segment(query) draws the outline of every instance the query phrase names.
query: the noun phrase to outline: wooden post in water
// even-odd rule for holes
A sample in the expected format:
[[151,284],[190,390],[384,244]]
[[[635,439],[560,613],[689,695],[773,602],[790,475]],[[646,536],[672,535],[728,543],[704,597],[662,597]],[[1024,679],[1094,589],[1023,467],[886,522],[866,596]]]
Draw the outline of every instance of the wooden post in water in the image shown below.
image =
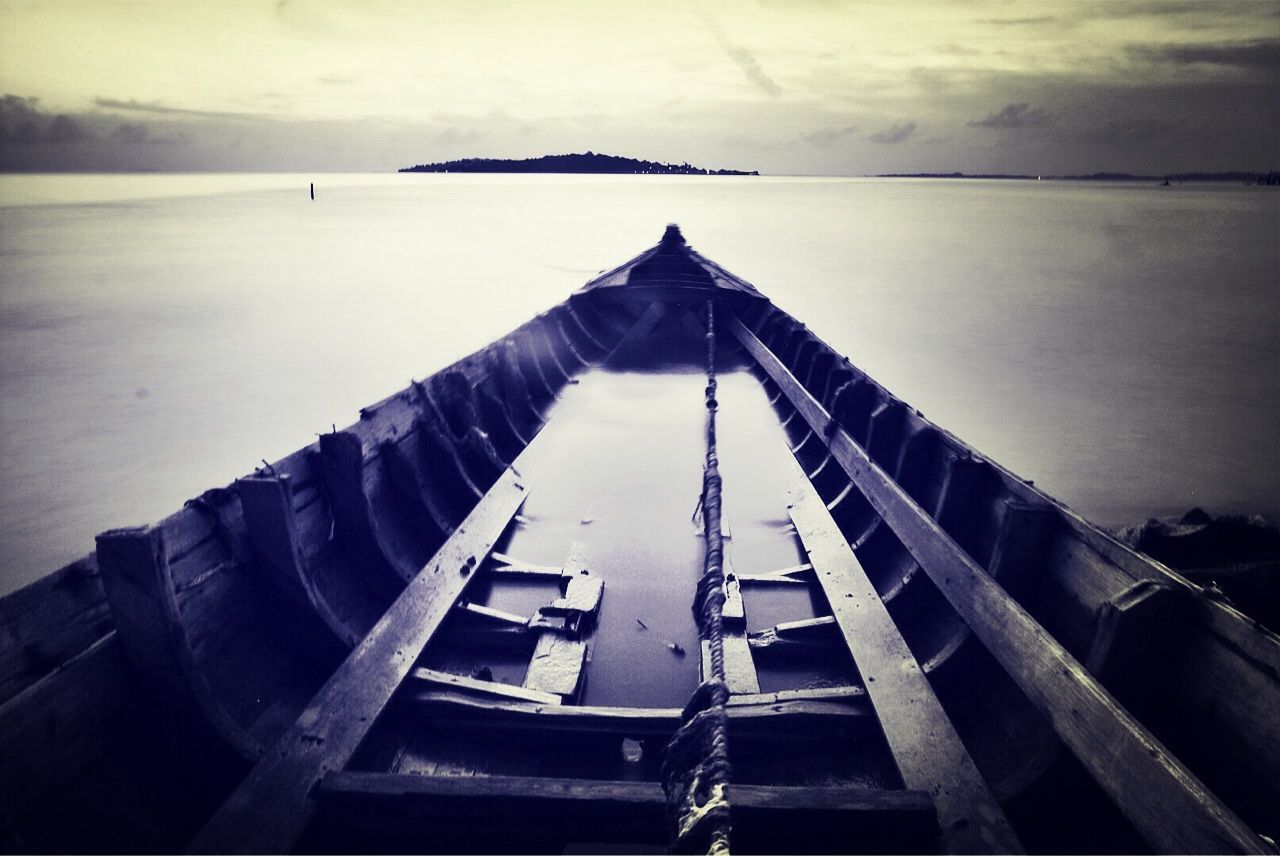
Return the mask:
[[315,198],[314,184],[313,181],[310,185],[310,197],[313,202]]

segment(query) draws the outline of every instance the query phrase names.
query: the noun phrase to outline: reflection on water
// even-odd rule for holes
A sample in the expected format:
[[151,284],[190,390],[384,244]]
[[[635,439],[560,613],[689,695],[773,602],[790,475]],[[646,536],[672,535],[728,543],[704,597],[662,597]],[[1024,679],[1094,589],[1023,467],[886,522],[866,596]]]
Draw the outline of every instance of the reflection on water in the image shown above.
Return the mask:
[[679,221],[693,247],[744,277],[932,420],[1102,524],[1127,522],[1201,503],[1213,512],[1280,510],[1280,248],[1280,196],[1265,188],[764,178],[407,175],[350,177],[260,176],[0,176],[0,590],[12,589],[90,550],[97,530],[156,520],[200,492],[297,448],[323,429],[352,422],[356,410],[499,336],[578,287],[589,272],[614,266],[656,242],[666,222]]

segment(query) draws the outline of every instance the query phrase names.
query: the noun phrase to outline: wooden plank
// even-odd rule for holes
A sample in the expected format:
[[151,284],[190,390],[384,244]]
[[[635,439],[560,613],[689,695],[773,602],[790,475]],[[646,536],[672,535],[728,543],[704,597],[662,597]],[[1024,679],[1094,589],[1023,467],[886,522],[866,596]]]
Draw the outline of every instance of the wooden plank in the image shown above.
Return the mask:
[[492,574],[526,576],[546,576],[561,577],[565,570],[561,567],[529,563],[512,557],[504,553],[494,551],[491,556],[495,564],[488,568],[487,572]]
[[0,701],[7,700],[38,681],[62,663],[93,645],[113,630],[114,622],[98,573],[95,556],[90,554],[37,581],[0,598]]
[[587,647],[585,640],[578,638],[570,638],[553,631],[545,631],[538,637],[523,686],[531,690],[549,694],[556,694],[556,698],[575,699],[580,688]]
[[[625,735],[647,734],[672,735],[682,722],[682,710],[678,708],[645,708],[543,704],[512,699],[482,698],[442,688],[416,691],[410,697],[413,702],[436,713],[440,711],[469,722],[505,721],[515,725],[522,723],[531,728],[554,728],[585,732],[615,732]],[[771,738],[806,739],[804,731],[790,732],[773,730],[778,719],[801,719],[813,723],[826,723],[836,728],[863,728],[874,719],[861,687],[836,687],[785,691],[731,697],[727,710],[733,728],[745,728],[760,722]]]
[[[412,702],[431,711],[431,716],[444,715],[482,727],[489,722],[539,729],[553,728],[577,732],[602,732],[633,736],[640,734],[671,736],[682,723],[682,710],[678,708],[646,708],[545,704],[493,697],[484,698],[443,688],[418,690],[408,697]],[[777,731],[779,721],[802,721],[817,726],[841,729],[847,734],[879,728],[861,687],[829,687],[779,691],[731,697],[726,709],[733,729],[748,732],[758,724],[760,732],[772,739],[811,739],[807,731]]]
[[803,564],[764,573],[750,574],[738,574],[739,581],[744,584],[793,584],[808,585],[807,581],[801,578],[810,574],[813,569],[810,563]]
[[659,301],[655,301],[650,303],[647,309],[637,317],[630,329],[609,352],[608,357],[615,353],[624,352],[635,343],[649,335],[666,314],[669,308],[669,304]]
[[753,649],[762,650],[776,647],[781,648],[805,649],[828,648],[836,644],[843,645],[843,641],[839,633],[839,628],[833,615],[829,615],[780,623],[771,628],[767,628],[749,633],[748,640]]
[[575,700],[581,688],[587,650],[587,642],[584,631],[589,628],[600,605],[603,591],[603,581],[598,577],[590,574],[582,558],[579,548],[574,544],[564,564],[565,574],[568,582],[564,596],[556,599],[551,606],[561,610],[581,610],[585,615],[577,625],[578,632],[569,637],[553,630],[545,630],[539,635],[524,682],[525,688],[545,693],[554,693],[569,700]]
[[487,606],[459,601],[455,607],[455,611],[475,616],[486,620],[516,627],[527,628],[530,622],[529,618]]
[[[306,844],[342,852],[619,852],[663,852],[670,819],[657,782],[491,777],[434,776],[400,786],[394,781],[341,792],[329,789],[343,780],[326,783],[318,796],[325,804],[323,830]],[[936,832],[936,821],[924,795],[837,788],[775,788],[734,785],[734,838],[745,851],[770,853],[885,852],[925,852]]]
[[578,610],[593,619],[598,612],[601,604],[604,586],[604,580],[598,576],[588,575],[584,569],[577,572],[577,576],[570,576],[565,595],[552,603],[553,608]]
[[559,705],[562,697],[552,692],[542,692],[523,687],[448,673],[422,667],[417,667],[410,673],[413,679],[426,683],[467,691],[542,704]]
[[343,768],[465,589],[524,500],[528,492],[514,468],[508,468],[313,699],[295,723],[251,771],[191,843],[193,853],[285,852],[291,848],[315,811],[311,790],[327,771]]
[[1264,843],[1174,757],[1102,687],[1100,683],[991,578],[868,456],[755,336],[733,316],[725,323],[818,434],[828,438],[833,456],[877,511],[889,524],[957,612],[1031,700],[1053,724],[1054,729],[1118,807],[1156,850],[1163,852],[1265,852]]
[[[760,687],[748,638],[743,631],[732,631],[726,628],[722,636],[722,642],[724,654],[725,682],[731,696],[743,694],[752,695],[760,693]],[[704,681],[710,675],[710,642],[702,639],[701,646],[701,673]]]
[[129,670],[114,632],[110,632],[45,675],[0,706],[0,790],[4,795],[3,813],[19,824],[56,801],[93,767],[110,754],[112,741],[119,739],[125,718],[140,714],[131,707],[129,687],[122,679]]
[[[754,694],[760,692],[759,681],[746,629],[745,605],[736,573],[729,571],[724,578],[725,601],[722,607],[722,645],[726,684],[731,694]],[[701,663],[703,680],[710,674],[710,643],[704,640],[701,646],[702,658]],[[726,564],[730,560],[726,554]],[[728,528],[722,524],[722,530]]]
[[985,780],[981,776],[880,597],[816,491],[800,467],[792,459],[788,493],[790,515],[862,678],[905,786],[930,792],[934,797],[945,848],[950,852],[1019,852],[1022,847]]
[[[459,797],[495,800],[495,813],[499,814],[503,800],[518,798],[553,802],[568,801],[596,804],[619,803],[665,807],[666,799],[661,784],[656,782],[491,775],[466,777],[335,771],[326,775],[319,785],[319,793],[325,797],[366,796],[397,798],[420,798]],[[735,784],[731,786],[734,812],[766,809],[786,811],[909,812],[927,818],[934,809],[928,793],[910,790],[884,790],[849,787],[777,786]]]
[[722,609],[722,621],[731,626],[739,628],[745,625],[745,605],[741,593],[741,588],[737,574],[730,571],[725,577],[725,599]]
[[833,628],[836,624],[836,618],[832,615],[828,615],[779,623],[772,630],[780,636],[804,634],[812,631]]
[[859,686],[834,686],[783,690],[766,693],[749,694],[731,697],[728,703],[729,707],[769,704],[784,704],[793,702],[816,701],[858,700],[866,698],[865,689]]

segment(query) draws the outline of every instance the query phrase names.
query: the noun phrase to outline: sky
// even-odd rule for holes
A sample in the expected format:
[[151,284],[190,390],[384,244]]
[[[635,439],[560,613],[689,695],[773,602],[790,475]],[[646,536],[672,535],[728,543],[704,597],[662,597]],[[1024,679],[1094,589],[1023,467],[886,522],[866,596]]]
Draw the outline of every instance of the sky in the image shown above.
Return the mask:
[[519,158],[587,150],[659,161],[795,175],[857,175],[906,172],[1066,174],[1280,169],[1280,0],[1215,0],[858,2],[854,0],[612,0],[608,2],[372,0],[182,0],[0,0],[0,171],[393,171],[399,167],[466,157]]

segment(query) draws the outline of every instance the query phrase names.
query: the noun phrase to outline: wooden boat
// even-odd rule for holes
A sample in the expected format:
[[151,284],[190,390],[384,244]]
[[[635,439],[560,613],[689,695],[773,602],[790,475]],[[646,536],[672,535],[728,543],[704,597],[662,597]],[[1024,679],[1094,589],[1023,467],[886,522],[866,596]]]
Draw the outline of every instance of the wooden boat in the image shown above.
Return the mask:
[[1280,830],[1280,639],[1229,604],[1117,541],[902,403],[751,286],[695,252],[671,226],[658,244],[482,350],[362,411],[358,421],[226,487],[209,491],[156,525],[101,533],[95,553],[0,601],[0,779],[5,849],[22,851],[649,852],[706,848],[782,852],[1269,852]]

